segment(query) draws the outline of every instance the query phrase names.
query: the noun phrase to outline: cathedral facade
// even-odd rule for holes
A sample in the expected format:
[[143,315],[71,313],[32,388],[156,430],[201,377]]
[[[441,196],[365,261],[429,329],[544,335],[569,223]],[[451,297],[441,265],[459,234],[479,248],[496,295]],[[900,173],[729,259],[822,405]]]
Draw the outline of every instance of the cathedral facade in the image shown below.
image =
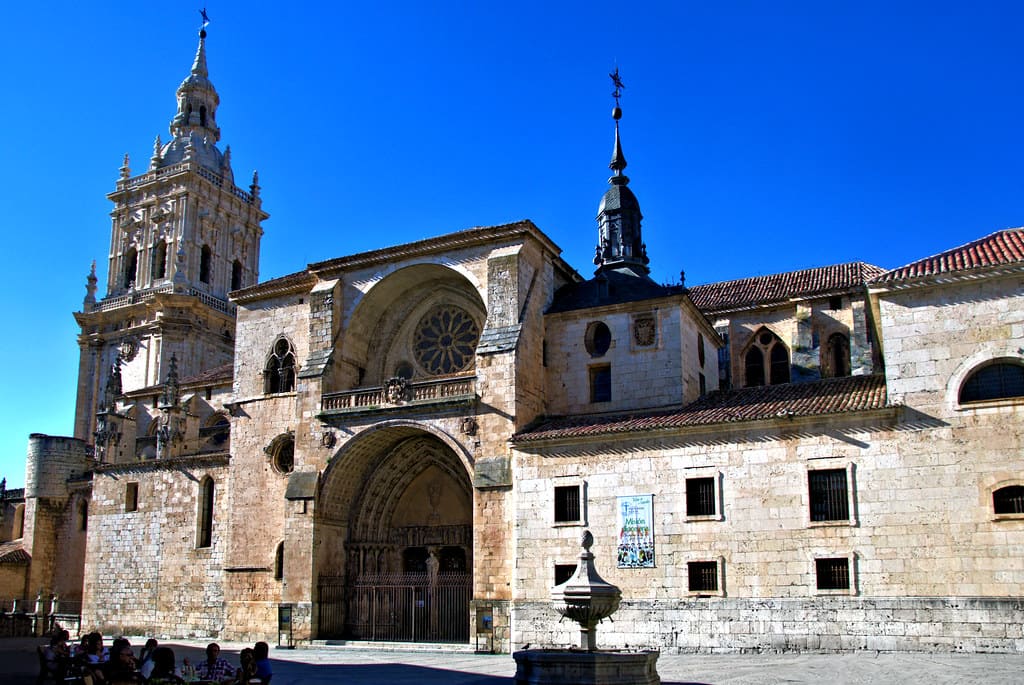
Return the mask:
[[276,640],[283,617],[293,638],[470,643],[485,635],[493,649],[570,644],[571,635],[550,606],[550,591],[575,571],[581,533],[590,529],[601,575],[623,589],[622,609],[600,631],[600,646],[692,651],[759,649],[1024,651],[1024,229],[1007,229],[894,270],[852,263],[696,286],[656,284],[650,277],[639,201],[630,188],[616,114],[612,177],[599,206],[594,275],[586,279],[561,259],[559,247],[531,221],[476,228],[313,264],[281,279],[257,280],[263,212],[258,179],[238,188],[215,119],[220,101],[208,75],[203,31],[191,71],[179,88],[169,143],[157,140],[147,170],[133,175],[126,158],[114,190],[107,288],[100,298],[94,268],[78,322],[81,355],[74,437],[30,436],[25,490],[3,495],[0,591],[11,597],[57,596],[81,601],[82,625],[112,633]]

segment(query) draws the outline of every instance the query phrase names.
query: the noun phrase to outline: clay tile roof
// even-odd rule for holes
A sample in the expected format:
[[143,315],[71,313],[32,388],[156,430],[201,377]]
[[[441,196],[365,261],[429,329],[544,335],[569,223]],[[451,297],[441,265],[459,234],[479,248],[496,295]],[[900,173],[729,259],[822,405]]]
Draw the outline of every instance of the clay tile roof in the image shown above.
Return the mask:
[[229,362],[220,366],[209,369],[196,375],[180,379],[180,385],[203,385],[232,379],[233,375],[233,363]]
[[0,565],[21,565],[30,563],[31,559],[30,555],[24,548],[21,540],[8,541],[0,544]]
[[712,313],[783,302],[795,297],[823,296],[830,293],[843,292],[865,284],[869,280],[885,273],[885,269],[862,262],[852,262],[842,264],[701,285],[690,288],[690,296],[696,306],[705,313]]
[[565,417],[548,420],[513,436],[512,440],[517,443],[669,429],[782,418],[791,418],[879,409],[887,407],[885,379],[881,374],[830,379],[806,383],[796,383],[714,392],[680,409],[614,415]]
[[886,272],[873,280],[872,283],[888,283],[943,274],[963,272],[976,269],[1013,264],[1024,262],[1024,228],[1012,228],[1002,230],[966,244]]

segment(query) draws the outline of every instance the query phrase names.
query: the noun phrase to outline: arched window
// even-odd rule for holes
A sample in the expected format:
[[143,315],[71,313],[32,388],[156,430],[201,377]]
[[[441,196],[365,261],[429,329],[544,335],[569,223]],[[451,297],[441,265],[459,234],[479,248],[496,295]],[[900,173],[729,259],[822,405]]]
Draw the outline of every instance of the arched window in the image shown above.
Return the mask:
[[274,569],[274,580],[282,580],[284,571],[284,543],[283,541],[278,544],[275,552]]
[[767,384],[773,385],[790,382],[790,364],[788,350],[780,338],[766,328],[762,328],[755,335],[744,357],[745,367],[745,387],[759,386]]
[[295,357],[291,345],[287,339],[281,337],[275,344],[264,370],[264,393],[269,394],[283,392],[290,392],[294,390],[295,370]]
[[212,546],[212,534],[214,514],[214,504],[215,488],[213,479],[207,476],[202,479],[199,488],[196,547],[204,548]]
[[828,339],[826,345],[822,350],[822,376],[827,377],[842,377],[850,375],[850,345],[849,338],[841,333],[833,333]]
[[133,246],[125,253],[124,258],[123,283],[124,288],[130,288],[136,283],[137,267],[137,252]]
[[153,247],[152,258],[152,276],[153,280],[166,278],[167,243],[161,240],[156,242]]
[[207,111],[205,106],[200,106],[199,115],[200,113],[200,126],[206,126],[207,122]]
[[998,489],[993,492],[993,506],[995,514],[1024,514],[1024,486],[1018,485],[1014,485]]
[[207,245],[203,245],[201,250],[200,267],[200,281],[209,284],[211,281],[212,257],[212,249]]
[[1017,360],[1007,359],[1000,359],[979,368],[972,372],[962,384],[959,395],[959,403],[966,403],[990,400],[1024,397],[1024,364]]
[[231,290],[239,290],[242,286],[243,266],[239,260],[234,260],[232,267]]

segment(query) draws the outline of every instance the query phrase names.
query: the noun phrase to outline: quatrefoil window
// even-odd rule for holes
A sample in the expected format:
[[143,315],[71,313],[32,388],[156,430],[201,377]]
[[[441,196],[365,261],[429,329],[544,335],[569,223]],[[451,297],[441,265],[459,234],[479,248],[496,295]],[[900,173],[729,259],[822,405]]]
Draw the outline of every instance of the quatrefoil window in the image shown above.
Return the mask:
[[422,318],[417,327],[413,343],[414,352],[417,362],[428,374],[439,375],[462,372],[472,365],[479,336],[479,328],[468,312],[456,306],[449,305],[436,307]]

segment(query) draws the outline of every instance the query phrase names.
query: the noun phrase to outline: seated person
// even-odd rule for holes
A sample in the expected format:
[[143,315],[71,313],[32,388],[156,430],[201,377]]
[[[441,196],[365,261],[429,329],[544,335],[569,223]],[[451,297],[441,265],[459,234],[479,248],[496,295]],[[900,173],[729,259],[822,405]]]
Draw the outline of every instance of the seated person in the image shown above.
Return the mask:
[[272,671],[269,656],[269,645],[265,642],[261,641],[255,643],[253,650],[256,677],[260,679],[263,685],[270,683],[272,676]]
[[173,651],[168,647],[158,647],[154,652],[153,657],[154,667],[151,675],[147,682],[150,685],[180,685],[186,681],[175,674],[175,657]]
[[51,677],[59,680],[63,678],[67,668],[69,657],[69,649],[67,643],[69,635],[65,630],[57,630],[52,636],[47,646],[42,648],[42,659],[41,666],[44,670],[47,678]]
[[115,641],[115,646],[112,653],[112,657],[103,667],[104,680],[111,685],[142,683],[143,679],[137,668],[133,652],[127,640]]
[[232,682],[234,678],[235,670],[224,658],[220,657],[220,646],[216,643],[210,643],[206,649],[207,659],[197,664],[195,670],[197,675],[200,679],[220,683],[227,683]]
[[149,638],[146,642],[140,654],[139,661],[139,670],[145,679],[151,675],[154,665],[153,660],[153,653],[158,647],[158,641],[153,638]]
[[239,657],[240,659],[240,666],[236,674],[236,678],[235,682],[241,685],[247,685],[252,680],[256,678],[256,670],[254,657],[252,648],[245,648],[241,650]]

